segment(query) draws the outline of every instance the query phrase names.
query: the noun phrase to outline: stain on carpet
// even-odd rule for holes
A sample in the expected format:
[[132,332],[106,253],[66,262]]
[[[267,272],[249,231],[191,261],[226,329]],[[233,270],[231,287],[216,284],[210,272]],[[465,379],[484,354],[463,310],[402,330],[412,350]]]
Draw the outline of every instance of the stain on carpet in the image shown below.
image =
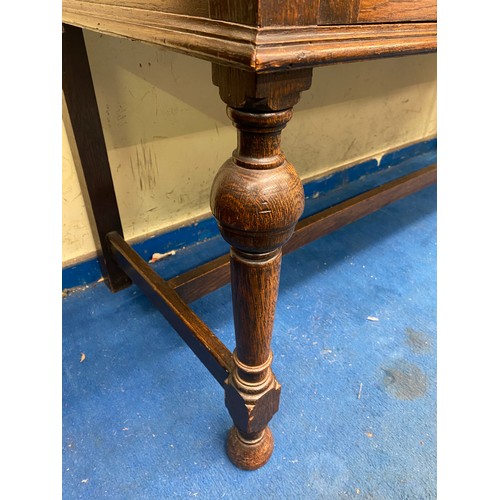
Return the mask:
[[384,374],[383,381],[383,386],[388,394],[400,400],[413,400],[418,398],[424,396],[427,390],[427,377],[423,371],[416,365],[403,360],[399,360],[392,365],[382,369]]
[[431,351],[432,345],[431,338],[426,334],[422,332],[415,330],[411,328],[406,328],[406,340],[412,350],[417,354],[423,354],[427,353]]

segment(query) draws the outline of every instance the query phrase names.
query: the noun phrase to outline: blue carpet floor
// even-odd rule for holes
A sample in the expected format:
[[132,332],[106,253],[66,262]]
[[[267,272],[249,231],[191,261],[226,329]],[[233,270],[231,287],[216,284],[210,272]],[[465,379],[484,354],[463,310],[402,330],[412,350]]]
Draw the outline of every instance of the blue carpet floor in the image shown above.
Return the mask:
[[[247,472],[235,468],[225,455],[225,436],[232,423],[223,402],[223,391],[163,318],[134,286],[114,295],[101,283],[68,295],[63,301],[63,428],[62,475],[64,499],[166,499],[175,498],[332,499],[423,500],[436,498],[436,190],[433,186],[400,201],[284,257],[273,341],[275,376],[283,384],[280,411],[271,422],[276,447],[270,462],[259,471]],[[234,347],[229,286],[193,303],[192,307],[230,349]],[[175,256],[155,264],[156,271],[167,278],[226,250],[222,241],[215,239],[178,252]]]

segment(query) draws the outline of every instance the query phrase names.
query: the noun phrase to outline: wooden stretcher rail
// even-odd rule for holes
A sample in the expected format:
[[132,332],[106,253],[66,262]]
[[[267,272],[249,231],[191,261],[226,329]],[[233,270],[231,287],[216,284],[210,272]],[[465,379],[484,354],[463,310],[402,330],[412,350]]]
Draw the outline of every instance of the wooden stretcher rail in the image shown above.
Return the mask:
[[[327,234],[361,218],[393,202],[431,185],[437,181],[437,165],[431,165],[349,199],[332,207],[300,221],[297,225],[294,234],[283,248],[283,254],[289,253]],[[188,303],[198,299],[229,283],[230,277],[229,253],[167,281],[168,285],[173,289]]]
[[180,296],[133,250],[117,232],[110,232],[108,237],[114,256],[120,266],[134,283],[163,315],[200,360],[219,383],[222,387],[233,365],[232,354],[199,317],[194,313]]

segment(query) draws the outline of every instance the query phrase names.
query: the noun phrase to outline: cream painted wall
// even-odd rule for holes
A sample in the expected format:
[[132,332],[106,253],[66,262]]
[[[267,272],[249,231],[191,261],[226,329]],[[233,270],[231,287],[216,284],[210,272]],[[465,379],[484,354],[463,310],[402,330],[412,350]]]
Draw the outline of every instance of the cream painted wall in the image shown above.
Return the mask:
[[[208,200],[212,180],[218,168],[230,155],[235,146],[235,132],[225,113],[225,106],[218,96],[218,89],[211,84],[210,63],[135,42],[108,37],[89,32],[85,35],[98,103],[126,239],[137,239],[203,216],[209,212]],[[311,89],[303,93],[292,120],[284,131],[282,143],[284,151],[303,179],[308,178],[362,159],[379,156],[389,149],[434,136],[436,132],[436,55],[429,54],[316,68]],[[66,134],[63,126],[63,266],[90,257],[95,249]]]

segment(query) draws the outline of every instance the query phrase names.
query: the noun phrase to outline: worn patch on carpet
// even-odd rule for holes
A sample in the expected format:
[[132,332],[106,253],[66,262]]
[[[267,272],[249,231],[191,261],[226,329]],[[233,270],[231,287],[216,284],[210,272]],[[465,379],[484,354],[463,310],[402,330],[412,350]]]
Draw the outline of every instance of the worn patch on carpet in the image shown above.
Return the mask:
[[418,398],[424,396],[427,391],[427,377],[423,371],[416,365],[403,360],[398,360],[393,365],[383,368],[384,377],[383,378],[383,384],[386,392],[397,399],[406,400],[413,400]]
[[432,347],[432,344],[430,336],[422,332],[415,330],[411,328],[406,328],[406,338],[407,342],[414,353],[418,354],[422,354],[429,353]]

